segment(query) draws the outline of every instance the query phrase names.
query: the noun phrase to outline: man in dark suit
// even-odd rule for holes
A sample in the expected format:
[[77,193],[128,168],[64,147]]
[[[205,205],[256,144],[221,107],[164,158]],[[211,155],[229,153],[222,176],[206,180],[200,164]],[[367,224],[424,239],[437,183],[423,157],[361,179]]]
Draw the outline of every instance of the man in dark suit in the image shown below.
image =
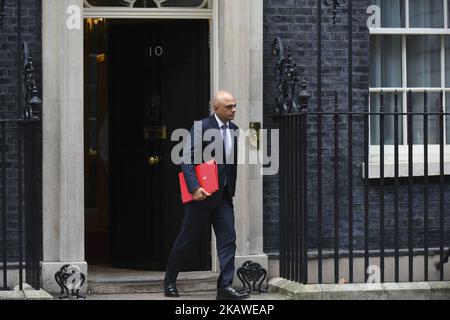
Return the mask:
[[[176,285],[176,280],[184,258],[192,249],[201,232],[212,223],[216,237],[219,262],[221,271],[217,283],[217,299],[241,300],[248,297],[247,293],[239,292],[231,287],[233,280],[235,269],[234,263],[236,247],[236,235],[234,225],[234,217],[233,198],[235,194],[237,171],[237,134],[238,127],[231,122],[235,118],[236,108],[236,100],[230,92],[220,91],[214,96],[213,105],[215,114],[196,123],[191,130],[191,138],[189,147],[184,149],[182,168],[189,191],[193,196],[194,201],[189,203],[185,207],[181,230],[176,240],[169,257],[164,283],[164,292],[166,297],[179,297]],[[201,188],[194,169],[195,165],[210,160],[209,158],[214,158],[218,164],[219,190],[212,194]],[[214,138],[209,141],[203,141],[204,134],[210,132]],[[204,155],[204,151],[207,147],[212,151],[210,156]],[[214,148],[209,147],[214,142]]]

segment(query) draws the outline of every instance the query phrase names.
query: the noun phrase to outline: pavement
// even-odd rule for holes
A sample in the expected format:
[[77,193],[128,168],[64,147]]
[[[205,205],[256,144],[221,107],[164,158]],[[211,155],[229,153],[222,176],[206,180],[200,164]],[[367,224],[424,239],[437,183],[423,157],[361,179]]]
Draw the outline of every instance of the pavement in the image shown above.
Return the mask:
[[[180,298],[168,298],[163,295],[163,293],[145,293],[123,294],[98,294],[88,295],[85,300],[168,300],[173,301],[196,300],[216,300],[216,291],[209,291],[207,292],[198,292],[180,293]],[[282,294],[274,293],[267,293],[258,295],[254,294],[249,298],[245,301],[250,300],[254,301],[257,300],[290,300],[292,299]]]
[[450,300],[450,281],[410,282],[386,283],[363,283],[341,284],[319,284],[305,285],[284,279],[280,278],[274,278],[269,281],[269,287],[272,293],[283,294],[290,297],[294,300]]

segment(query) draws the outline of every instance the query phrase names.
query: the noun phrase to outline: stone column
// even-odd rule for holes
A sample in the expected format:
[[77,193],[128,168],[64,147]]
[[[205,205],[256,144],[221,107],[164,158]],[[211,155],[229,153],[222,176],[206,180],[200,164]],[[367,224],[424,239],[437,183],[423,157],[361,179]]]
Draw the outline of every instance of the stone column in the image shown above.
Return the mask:
[[83,113],[83,49],[82,0],[42,0],[43,77],[43,239],[43,253],[42,278],[44,291],[58,292],[59,288],[54,279],[55,272],[64,264],[76,264],[87,276],[87,266],[84,255],[84,202]]
[[[236,97],[238,101],[237,117],[235,121],[242,130],[248,130],[250,122],[259,122],[262,126],[263,112],[263,19],[263,0],[228,0],[219,2],[219,88],[231,91]],[[237,236],[236,268],[240,267],[247,259],[260,263],[267,271],[268,263],[268,258],[263,252],[263,200],[261,164],[251,164],[247,163],[239,165],[236,195],[234,200],[235,206],[235,221]],[[247,152],[252,153],[258,152],[247,141],[246,146]],[[239,280],[235,278],[235,284],[239,284]]]

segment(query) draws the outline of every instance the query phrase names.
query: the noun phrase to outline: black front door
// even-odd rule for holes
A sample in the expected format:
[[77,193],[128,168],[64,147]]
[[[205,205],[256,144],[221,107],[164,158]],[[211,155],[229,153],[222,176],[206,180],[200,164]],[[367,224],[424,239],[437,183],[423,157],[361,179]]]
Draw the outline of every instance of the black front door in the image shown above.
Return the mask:
[[[189,129],[195,119],[200,119],[209,115],[210,80],[209,69],[208,22],[194,20],[145,22],[123,21],[112,24],[109,29],[109,69],[110,83],[109,90],[111,179],[110,183],[111,227],[111,261],[113,266],[154,270],[161,270],[165,268],[169,252],[180,229],[183,213],[179,192],[178,177],[179,167],[171,162],[171,149],[178,142],[171,142],[171,133],[178,128]],[[185,271],[196,270],[210,270],[210,229],[206,229],[185,265]]]

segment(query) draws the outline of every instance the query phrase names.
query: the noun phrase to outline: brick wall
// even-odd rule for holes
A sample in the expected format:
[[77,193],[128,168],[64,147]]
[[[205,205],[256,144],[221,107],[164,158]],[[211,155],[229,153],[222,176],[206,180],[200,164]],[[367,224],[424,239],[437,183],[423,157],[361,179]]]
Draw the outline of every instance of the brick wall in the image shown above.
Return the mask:
[[[17,1],[7,0],[5,6],[5,16],[3,20],[3,24],[0,28],[0,96],[4,94],[4,103],[0,98],[0,119],[15,119],[21,117],[21,113],[23,106],[23,102],[19,105],[17,99],[17,24],[18,20]],[[7,213],[6,217],[7,227],[8,248],[7,251],[10,261],[17,261],[19,244],[18,239],[18,206],[19,202],[18,195],[18,134],[19,130],[17,124],[6,124],[5,129],[6,147],[0,147],[2,151],[6,152],[6,193]],[[40,97],[42,92],[41,59],[42,52],[41,47],[41,0],[22,0],[22,37],[23,41],[27,41],[32,53],[34,63],[36,80]],[[3,223],[4,213],[0,211],[0,239],[4,238],[3,237],[1,225]],[[0,168],[0,200],[4,192],[1,181],[1,165]],[[0,245],[0,257],[3,253],[2,248]],[[0,142],[3,136],[0,131]]]
[[[266,128],[277,128],[278,124],[273,117],[277,92],[275,85],[275,60],[272,54],[272,44],[275,37],[281,37],[286,50],[289,45],[293,51],[293,57],[298,66],[297,70],[301,80],[306,79],[312,97],[308,110],[317,111],[317,0],[264,0],[264,122]],[[348,41],[347,5],[337,10],[336,25],[332,23],[331,9],[323,5],[322,17],[322,73],[323,81],[322,106],[325,112],[334,110],[334,89],[339,92],[339,111],[348,111]],[[365,111],[365,96],[368,92],[369,82],[369,34],[366,25],[366,9],[371,0],[353,1],[353,111]],[[332,117],[324,117],[323,122],[323,212],[323,243],[326,248],[332,248],[334,235],[334,160],[333,149],[334,137]],[[354,250],[363,249],[364,243],[364,185],[361,166],[364,159],[364,125],[361,117],[355,117],[353,125],[353,165],[352,170],[353,194]],[[339,123],[339,214],[339,240],[341,248],[346,249],[349,243],[348,234],[348,121],[346,117],[341,117]],[[265,176],[264,181],[264,248],[266,253],[278,253],[279,226],[278,176]],[[315,119],[310,118],[308,128],[308,195],[309,199],[308,208],[310,247],[315,247],[317,232],[317,128]],[[370,189],[370,207],[369,220],[370,248],[379,249],[380,211],[380,195],[379,180],[373,180]],[[429,227],[428,238],[431,246],[438,246],[439,218],[439,185],[437,179],[430,179],[429,214]],[[417,178],[414,183],[414,247],[420,248],[423,244],[423,179]],[[385,191],[385,244],[387,248],[393,248],[394,238],[394,190],[392,179],[387,179]],[[400,197],[400,247],[407,248],[408,243],[408,195],[407,180],[401,180]],[[450,206],[450,187],[446,180],[445,197],[445,207]],[[446,226],[450,225],[450,216],[447,209],[445,221]],[[446,227],[446,245],[450,241],[449,228]]]

